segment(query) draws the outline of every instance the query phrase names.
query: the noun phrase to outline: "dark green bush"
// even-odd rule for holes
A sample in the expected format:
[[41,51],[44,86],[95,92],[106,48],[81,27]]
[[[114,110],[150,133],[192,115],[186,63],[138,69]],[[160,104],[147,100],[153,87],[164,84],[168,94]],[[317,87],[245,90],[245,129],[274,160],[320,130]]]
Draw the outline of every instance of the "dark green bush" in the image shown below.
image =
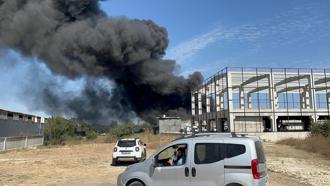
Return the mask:
[[60,117],[53,117],[49,119],[45,125],[44,136],[45,134],[45,144],[64,144],[66,140],[67,141],[75,141],[83,139],[83,136],[86,136],[87,139],[95,139],[97,136],[97,132],[86,125],[82,125],[76,121],[68,120],[64,118]]
[[75,130],[77,127],[77,123],[67,120],[61,117],[53,117],[49,119],[45,125],[45,140],[46,144],[63,144],[67,137],[71,137],[75,135]]
[[86,132],[86,138],[89,139],[93,139],[97,138],[97,132],[94,131],[94,130],[90,130]]
[[325,137],[329,137],[330,135],[330,122],[329,120],[327,121],[317,123],[313,123],[311,126],[311,134],[314,135],[321,135]]
[[115,127],[109,129],[109,132],[107,136],[106,142],[110,142],[110,143],[114,142],[119,138],[120,138],[133,135],[135,131],[136,127],[134,124],[130,123],[125,123],[127,124],[121,124]]

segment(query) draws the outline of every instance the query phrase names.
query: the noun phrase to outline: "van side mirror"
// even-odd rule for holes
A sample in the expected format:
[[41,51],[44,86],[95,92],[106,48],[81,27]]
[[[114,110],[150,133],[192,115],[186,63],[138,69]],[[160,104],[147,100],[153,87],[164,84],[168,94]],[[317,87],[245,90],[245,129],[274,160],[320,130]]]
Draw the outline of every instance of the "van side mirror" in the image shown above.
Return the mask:
[[154,173],[156,166],[157,168],[157,163],[156,158],[155,156],[153,159],[152,157],[152,161],[149,168],[149,176],[152,177]]
[[158,166],[157,159],[156,161],[157,157],[154,157],[152,160],[152,167],[154,167],[154,168]]

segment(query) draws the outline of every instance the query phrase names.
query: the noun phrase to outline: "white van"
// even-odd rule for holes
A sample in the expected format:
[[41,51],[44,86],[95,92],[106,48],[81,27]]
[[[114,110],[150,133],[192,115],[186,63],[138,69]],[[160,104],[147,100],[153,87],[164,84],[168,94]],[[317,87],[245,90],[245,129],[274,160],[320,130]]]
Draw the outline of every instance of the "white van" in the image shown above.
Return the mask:
[[[263,150],[262,143],[258,137],[252,136],[238,135],[234,134],[205,134],[189,136],[178,139],[161,148],[147,160],[143,162],[129,166],[123,173],[118,176],[117,185],[120,186],[267,186],[269,182],[268,180],[266,159]],[[179,153],[180,157],[174,158],[174,155],[178,156]]]

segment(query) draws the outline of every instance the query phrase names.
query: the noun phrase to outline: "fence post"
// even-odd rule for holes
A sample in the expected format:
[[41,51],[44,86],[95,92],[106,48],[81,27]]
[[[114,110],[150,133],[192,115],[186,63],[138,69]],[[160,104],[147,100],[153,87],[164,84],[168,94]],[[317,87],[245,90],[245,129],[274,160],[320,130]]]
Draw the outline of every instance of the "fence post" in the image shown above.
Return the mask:
[[25,146],[23,147],[27,148],[28,142],[28,136],[26,136],[25,141]]
[[44,145],[44,136],[42,136],[42,144],[40,145]]
[[6,149],[6,143],[7,139],[8,138],[4,137],[3,147],[3,151],[7,150]]

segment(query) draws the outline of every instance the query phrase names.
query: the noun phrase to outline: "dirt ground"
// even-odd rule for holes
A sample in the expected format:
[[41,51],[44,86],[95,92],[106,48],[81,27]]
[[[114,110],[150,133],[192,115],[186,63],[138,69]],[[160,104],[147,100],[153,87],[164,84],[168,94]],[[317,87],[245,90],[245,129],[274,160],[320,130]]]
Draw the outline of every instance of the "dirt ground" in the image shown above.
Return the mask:
[[[68,145],[59,147],[31,149],[22,150],[0,153],[0,185],[116,185],[117,175],[126,169],[126,165],[121,165],[115,167],[111,166],[111,155],[114,144],[98,143],[90,144]],[[278,186],[319,185],[327,185],[330,181],[330,160],[327,160],[320,156],[294,149],[287,146],[265,143],[264,145],[268,160],[270,180],[270,186]],[[154,150],[148,150],[149,156]]]

